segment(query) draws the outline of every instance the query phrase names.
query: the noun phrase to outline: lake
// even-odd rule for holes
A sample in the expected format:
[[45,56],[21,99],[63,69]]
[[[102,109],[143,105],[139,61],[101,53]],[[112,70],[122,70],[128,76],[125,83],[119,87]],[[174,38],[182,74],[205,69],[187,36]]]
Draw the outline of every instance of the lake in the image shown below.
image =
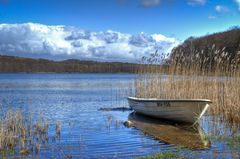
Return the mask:
[[[50,138],[48,143],[41,145],[41,149],[39,157],[44,158],[63,158],[69,156],[73,158],[132,158],[149,155],[162,152],[176,152],[183,156],[191,158],[239,158],[240,154],[240,146],[229,146],[226,142],[219,140],[212,140],[209,148],[202,150],[180,149],[178,145],[168,144],[142,132],[140,129],[132,128],[128,128],[123,125],[123,122],[128,120],[129,115],[132,111],[99,111],[100,108],[106,108],[129,107],[126,99],[129,85],[129,83],[134,81],[135,74],[26,74],[22,74],[0,74],[0,103],[3,108],[20,109],[24,114],[32,113],[34,120],[41,117],[49,122],[49,130],[48,134]],[[56,133],[55,126],[56,122],[61,122],[61,131],[59,139],[55,141],[53,139]],[[206,134],[211,131],[208,123],[201,122],[201,127]],[[205,116],[203,120],[209,120],[210,116]],[[32,158],[31,154],[26,157]]]

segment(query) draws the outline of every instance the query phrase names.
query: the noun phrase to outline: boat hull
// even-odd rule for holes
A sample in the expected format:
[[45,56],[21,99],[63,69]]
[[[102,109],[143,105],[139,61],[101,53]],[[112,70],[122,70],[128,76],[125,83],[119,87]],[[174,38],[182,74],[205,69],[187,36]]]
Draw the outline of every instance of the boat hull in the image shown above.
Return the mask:
[[170,100],[150,99],[136,98],[132,97],[128,97],[129,106],[135,111],[138,113],[146,115],[153,117],[170,120],[179,122],[190,123],[194,123],[198,122],[203,115],[205,113],[211,102],[210,100],[201,99],[183,100]]

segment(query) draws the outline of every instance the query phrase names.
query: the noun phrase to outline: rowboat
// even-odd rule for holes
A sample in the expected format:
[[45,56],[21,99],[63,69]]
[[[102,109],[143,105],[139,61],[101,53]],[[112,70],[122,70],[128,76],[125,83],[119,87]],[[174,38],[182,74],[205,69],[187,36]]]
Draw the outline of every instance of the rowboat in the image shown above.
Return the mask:
[[206,99],[164,99],[148,98],[144,98],[128,97],[128,102],[130,107],[136,112],[145,115],[157,118],[159,118],[173,121],[186,123],[190,123],[194,124],[197,123],[204,114],[208,108],[210,103],[212,103],[210,100]]

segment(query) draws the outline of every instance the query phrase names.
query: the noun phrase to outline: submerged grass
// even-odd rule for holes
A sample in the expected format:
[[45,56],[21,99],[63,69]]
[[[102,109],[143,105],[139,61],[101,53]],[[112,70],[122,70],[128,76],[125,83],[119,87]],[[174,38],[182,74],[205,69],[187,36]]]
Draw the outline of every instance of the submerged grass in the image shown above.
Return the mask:
[[47,121],[42,120],[36,121],[34,124],[31,117],[24,117],[22,111],[7,110],[3,115],[0,122],[0,151],[2,151],[2,154],[9,154],[5,152],[12,152],[22,155],[27,155],[33,152],[38,153],[39,150],[38,145],[40,145],[46,142],[48,142],[48,125]]
[[[33,120],[31,116],[32,115],[27,115],[22,112],[19,110],[12,110],[8,109],[3,111],[3,109],[0,110],[2,110],[1,114],[0,123],[0,154],[1,158],[4,158],[10,156],[16,156],[20,155],[21,156],[25,156],[30,154],[34,155],[38,155],[40,152],[42,144],[43,145],[48,144],[49,140],[49,137],[48,132],[49,126],[48,121],[41,118],[38,120]],[[60,134],[60,123],[57,123],[56,128],[56,133]]]
[[229,137],[225,136],[214,136],[206,135],[205,137],[210,140],[214,142],[223,142],[230,147],[234,148],[235,147],[240,147],[240,136]]
[[148,156],[137,158],[140,159],[181,159],[183,158],[179,156],[175,153],[171,152],[162,152],[164,153],[160,153],[153,155]]

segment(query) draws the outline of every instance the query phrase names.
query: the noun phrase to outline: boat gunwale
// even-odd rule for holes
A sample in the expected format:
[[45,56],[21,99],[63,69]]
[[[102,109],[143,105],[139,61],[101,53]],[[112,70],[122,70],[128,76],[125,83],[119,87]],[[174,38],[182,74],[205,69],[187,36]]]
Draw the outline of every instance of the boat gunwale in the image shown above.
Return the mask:
[[130,97],[130,96],[126,98],[129,100],[131,100],[141,102],[203,102],[212,103],[212,101],[208,99],[164,99],[150,98],[146,99],[148,98],[142,98]]

